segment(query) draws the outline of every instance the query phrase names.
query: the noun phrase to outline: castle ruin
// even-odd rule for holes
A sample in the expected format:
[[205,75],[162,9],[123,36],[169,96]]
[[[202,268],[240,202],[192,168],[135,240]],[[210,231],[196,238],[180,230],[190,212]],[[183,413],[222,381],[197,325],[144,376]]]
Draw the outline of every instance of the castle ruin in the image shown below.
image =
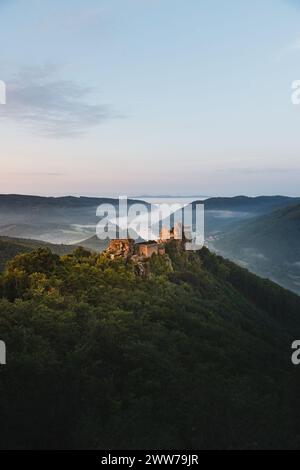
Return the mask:
[[172,228],[162,227],[160,233],[160,237],[158,241],[147,241],[137,242],[132,239],[117,239],[111,240],[108,248],[105,252],[112,257],[110,258],[121,257],[127,259],[133,258],[136,259],[145,259],[149,258],[154,254],[162,257],[166,253],[165,246],[168,242],[175,240],[182,243],[186,240],[182,224],[178,223]]

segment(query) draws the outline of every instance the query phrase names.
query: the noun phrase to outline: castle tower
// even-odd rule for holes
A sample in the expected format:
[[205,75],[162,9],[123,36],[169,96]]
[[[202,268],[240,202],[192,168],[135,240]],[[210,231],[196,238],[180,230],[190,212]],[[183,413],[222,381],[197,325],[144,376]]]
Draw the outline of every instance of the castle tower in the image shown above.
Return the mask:
[[112,255],[116,257],[122,257],[126,258],[133,255],[134,253],[134,240],[130,239],[114,239],[112,240],[111,240],[108,248],[107,251],[110,255]]
[[172,230],[171,230],[167,227],[163,226],[160,232],[160,240],[162,241],[166,241],[171,239],[172,237]]

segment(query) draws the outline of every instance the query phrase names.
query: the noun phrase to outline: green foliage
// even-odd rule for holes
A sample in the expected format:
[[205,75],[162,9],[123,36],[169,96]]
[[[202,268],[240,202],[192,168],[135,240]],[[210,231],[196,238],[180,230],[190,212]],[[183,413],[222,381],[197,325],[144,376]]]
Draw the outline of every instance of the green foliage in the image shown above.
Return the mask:
[[40,248],[49,248],[53,252],[57,254],[62,255],[72,252],[74,248],[70,246],[64,245],[56,245],[48,243],[41,241],[26,239],[19,239],[0,236],[0,271],[4,270],[8,261],[16,256],[20,254],[29,253]]
[[298,446],[300,433],[298,416],[292,413],[299,388],[299,373],[289,365],[290,345],[300,327],[300,299],[271,283],[265,282],[204,249],[198,253],[183,252],[176,243],[169,243],[168,254],[172,261],[172,270],[167,257],[152,257],[149,263],[150,275],[146,278],[138,276],[134,265],[81,249],[60,258],[45,249],[19,256],[10,262],[0,281],[0,336],[7,344],[8,364],[0,369],[0,411],[1,433],[0,448],[27,449],[61,448],[66,449],[129,449],[158,448],[165,449],[294,448]]

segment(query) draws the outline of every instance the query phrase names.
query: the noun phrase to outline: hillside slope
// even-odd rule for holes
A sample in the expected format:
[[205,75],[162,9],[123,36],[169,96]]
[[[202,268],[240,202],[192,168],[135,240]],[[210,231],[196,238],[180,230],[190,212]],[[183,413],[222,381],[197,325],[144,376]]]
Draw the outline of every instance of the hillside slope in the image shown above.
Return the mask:
[[300,205],[293,205],[288,207],[260,217],[249,222],[241,224],[239,228],[221,237],[216,241],[214,241],[214,246],[221,254],[239,262],[258,274],[269,277],[286,287],[300,294]]
[[84,240],[80,241],[80,246],[81,246],[88,249],[89,250],[101,253],[102,252],[107,248],[109,244],[109,240],[101,240],[96,236],[98,235],[94,235],[94,236]]
[[173,241],[167,247],[168,256],[154,256],[147,262],[147,277],[138,276],[134,265],[121,259],[111,260],[106,255],[92,254],[82,248],[61,258],[44,249],[18,256],[11,262],[0,280],[0,337],[7,343],[8,363],[1,370],[0,422],[4,431],[0,443],[0,448],[143,449],[218,449],[296,448],[300,445],[299,394],[299,372],[290,362],[291,342],[300,336],[300,301],[299,297],[253,275],[204,249],[196,253],[182,252]]
[[25,239],[13,238],[5,237],[1,236],[0,239],[0,272],[5,268],[6,263],[17,255],[23,253],[28,253],[35,250],[39,248],[50,248],[52,252],[56,254],[61,255],[69,253],[74,250],[74,246],[71,247],[66,245],[58,245],[46,243],[41,241]]
[[211,198],[205,201],[205,225],[206,239],[213,241],[218,233],[227,233],[234,229],[239,227],[243,223],[261,215],[268,214],[276,210],[300,203],[300,198],[294,198],[283,196],[263,196],[255,197],[237,196],[235,197],[221,197]]

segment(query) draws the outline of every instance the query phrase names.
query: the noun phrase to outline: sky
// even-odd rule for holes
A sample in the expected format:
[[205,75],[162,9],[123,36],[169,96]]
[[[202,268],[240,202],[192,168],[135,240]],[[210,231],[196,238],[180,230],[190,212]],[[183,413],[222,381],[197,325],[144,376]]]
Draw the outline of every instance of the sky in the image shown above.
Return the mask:
[[218,196],[276,194],[300,196],[300,107],[291,103],[292,82],[300,79],[300,0],[114,0],[0,0],[0,78],[7,86],[6,105],[0,105],[0,193],[55,195],[124,195],[157,194]]

